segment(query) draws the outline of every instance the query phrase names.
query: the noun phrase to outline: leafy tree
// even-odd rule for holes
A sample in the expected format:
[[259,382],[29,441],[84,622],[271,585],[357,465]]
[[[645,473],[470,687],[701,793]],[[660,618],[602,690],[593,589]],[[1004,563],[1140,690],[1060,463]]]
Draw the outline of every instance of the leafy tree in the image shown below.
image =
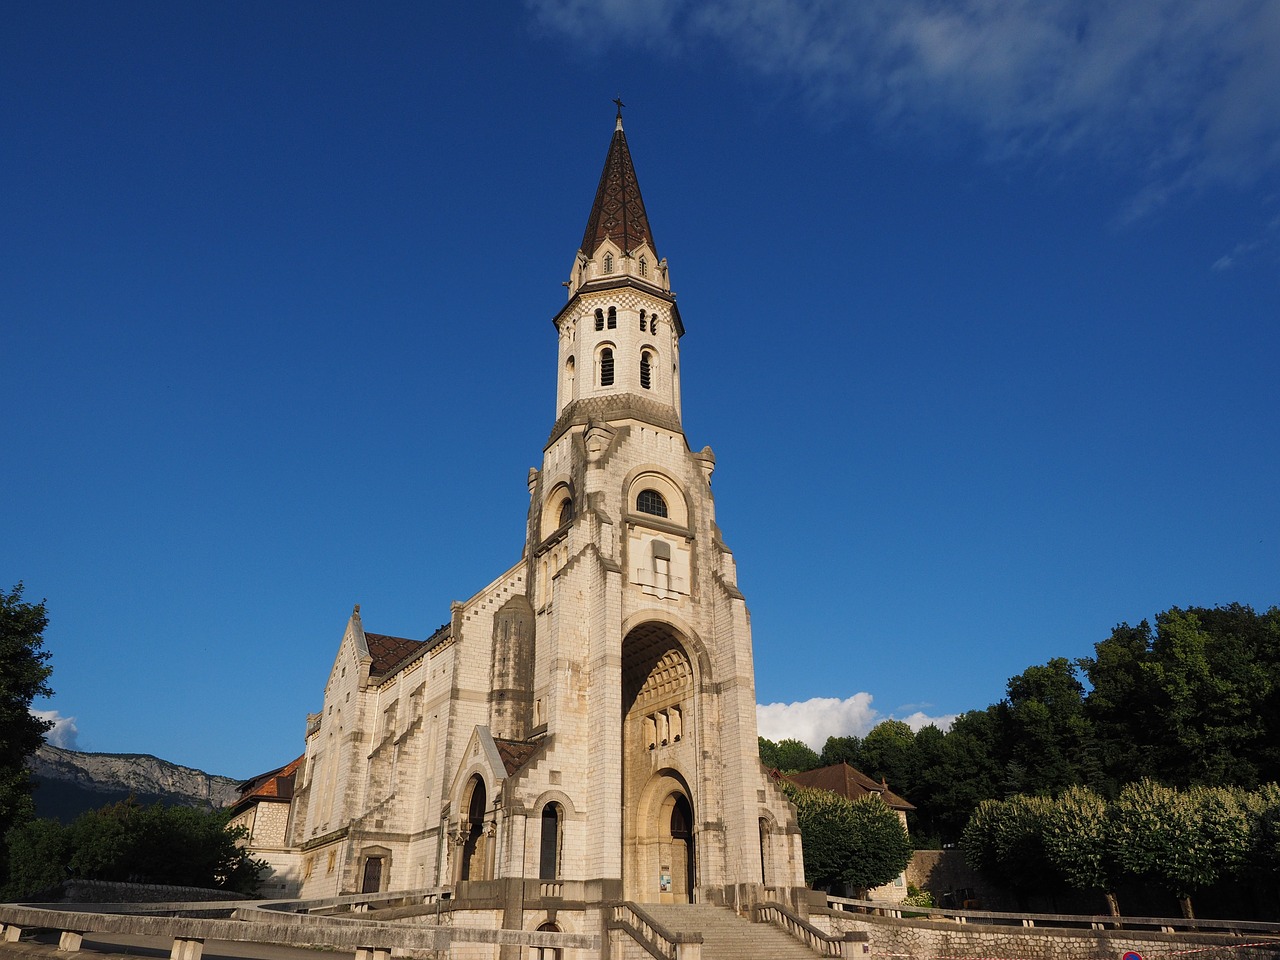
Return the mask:
[[759,741],[761,761],[768,767],[788,773],[805,771],[817,768],[822,764],[818,754],[801,741],[788,738],[775,743],[760,736]]
[[49,653],[43,650],[43,632],[48,623],[44,602],[34,604],[22,601],[23,585],[20,581],[7,593],[0,592],[0,836],[4,836],[12,826],[31,817],[33,809],[30,796],[30,782],[26,767],[27,760],[39,747],[51,724],[32,715],[29,709],[34,697],[52,695],[47,682],[52,670],[48,663]]
[[1047,808],[1043,822],[1043,844],[1048,860],[1069,886],[1077,890],[1098,892],[1104,896],[1110,915],[1120,916],[1118,902],[1115,892],[1118,870],[1113,860],[1109,834],[1109,813],[1107,801],[1089,787],[1070,787]]
[[1055,658],[1043,665],[1030,667],[1007,682],[1007,699],[1000,704],[1000,716],[1008,749],[1007,786],[1012,792],[1049,794],[1074,784],[1096,781],[1091,728],[1084,711],[1084,689],[1076,675],[1076,669],[1066,658]]
[[1235,873],[1244,865],[1250,846],[1250,820],[1238,792],[1221,787],[1196,787],[1183,792],[1146,779],[1125,787],[1112,805],[1112,856],[1129,874],[1158,883],[1177,897],[1184,918],[1194,918],[1191,894]]
[[1052,867],[1044,847],[1045,824],[1053,801],[1037,796],[1017,795],[1002,801],[986,800],[979,804],[961,836],[960,846],[969,865],[997,884],[1013,890],[1021,905],[1026,905],[1028,893],[1052,889],[1060,884],[1060,877]]
[[889,882],[903,871],[911,858],[911,845],[901,819],[875,794],[852,800],[828,791],[802,787],[783,781],[783,790],[796,806],[803,847],[806,881],[815,888],[829,888],[838,884],[845,884],[862,892]]
[[995,707],[980,711],[971,711],[957,717],[944,735],[932,727],[925,727],[916,735],[916,747],[919,754],[919,783],[905,797],[915,805],[919,840],[935,834],[942,843],[955,843],[981,801],[1001,796],[1002,769],[994,752],[998,727]]
[[6,836],[9,871],[7,884],[0,888],[0,900],[11,901],[37,895],[56,887],[66,876],[66,865],[68,858],[68,841],[66,829],[57,820],[41,818],[29,820],[12,826]]
[[860,770],[863,765],[861,756],[862,740],[855,736],[836,737],[831,735],[825,743],[820,757],[821,766],[829,766],[841,763],[846,763]]
[[[1248,858],[1248,867],[1256,882],[1255,887],[1260,890],[1270,890],[1276,896],[1280,896],[1280,785],[1271,782],[1243,798],[1250,821],[1250,848]],[[1280,899],[1275,905],[1280,906]]]
[[15,870],[11,878],[11,890],[15,896],[30,895],[65,877],[226,889],[252,893],[266,864],[252,859],[238,843],[244,830],[228,830],[228,812],[158,804],[147,806],[128,800],[84,813],[64,829],[52,821],[35,821],[8,835],[9,851],[22,872]]
[[917,761],[918,757],[915,747],[915,734],[905,722],[898,720],[885,720],[876,725],[862,742],[862,772],[874,778],[886,780],[895,791],[909,798],[918,781]]
[[1243,604],[1212,608],[1172,608],[1156,616],[1154,629],[1146,620],[1134,628],[1123,623],[1095,647],[1095,656],[1078,661],[1092,687],[1085,710],[1094,728],[1100,761],[1114,792],[1123,784],[1148,776],[1173,785],[1228,784],[1252,789],[1262,782],[1280,779],[1280,607],[1259,614]]

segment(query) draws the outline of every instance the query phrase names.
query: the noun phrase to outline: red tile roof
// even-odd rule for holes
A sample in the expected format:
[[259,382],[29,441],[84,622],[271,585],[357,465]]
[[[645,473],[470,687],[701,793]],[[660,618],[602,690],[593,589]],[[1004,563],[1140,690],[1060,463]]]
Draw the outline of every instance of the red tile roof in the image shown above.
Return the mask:
[[508,776],[512,775],[526,764],[538,750],[541,745],[541,741],[520,741],[499,739],[495,738],[495,744]]
[[292,799],[296,775],[304,759],[304,754],[285,766],[259,775],[239,784],[240,795],[237,806],[247,800],[258,798],[287,800]]
[[373,660],[371,667],[371,675],[383,675],[417,652],[425,645],[426,641],[415,640],[365,632],[365,640]]
[[915,810],[915,806],[889,789],[886,783],[875,781],[844,762],[834,765],[794,774],[786,775],[786,779],[801,786],[826,790],[854,800],[868,794],[878,794],[892,810]]

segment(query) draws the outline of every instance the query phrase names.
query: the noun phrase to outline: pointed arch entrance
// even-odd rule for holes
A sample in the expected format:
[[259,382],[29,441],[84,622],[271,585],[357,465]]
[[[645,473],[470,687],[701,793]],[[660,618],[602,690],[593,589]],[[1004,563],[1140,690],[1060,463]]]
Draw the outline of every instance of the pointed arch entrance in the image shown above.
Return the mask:
[[693,902],[698,882],[696,797],[689,784],[695,781],[695,757],[691,734],[696,725],[694,662],[682,637],[669,623],[647,622],[634,627],[624,639],[622,651],[623,857],[624,896],[640,902]]
[[488,855],[485,817],[486,811],[486,787],[483,779],[477,775],[471,779],[467,816],[460,825],[460,831],[462,843],[458,874],[458,881],[487,879]]

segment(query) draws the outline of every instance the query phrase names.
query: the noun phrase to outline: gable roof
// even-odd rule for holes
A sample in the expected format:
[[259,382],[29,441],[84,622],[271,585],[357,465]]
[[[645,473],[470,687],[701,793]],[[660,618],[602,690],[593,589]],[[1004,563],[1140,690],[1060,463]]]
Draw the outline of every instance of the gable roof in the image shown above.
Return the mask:
[[259,775],[243,782],[238,785],[240,795],[234,806],[240,806],[251,800],[267,799],[292,800],[296,776],[304,760],[305,754],[282,767]]
[[846,763],[842,763],[790,775],[779,775],[800,786],[826,790],[853,800],[869,794],[878,794],[891,809],[907,811],[917,809],[914,805],[890,790],[885,782],[877,782]]
[[495,744],[508,776],[512,775],[526,764],[541,745],[541,741],[532,742],[501,739],[494,738]]
[[386,673],[424,646],[426,642],[404,638],[365,632],[365,642],[372,658],[370,671],[371,675],[380,675]]

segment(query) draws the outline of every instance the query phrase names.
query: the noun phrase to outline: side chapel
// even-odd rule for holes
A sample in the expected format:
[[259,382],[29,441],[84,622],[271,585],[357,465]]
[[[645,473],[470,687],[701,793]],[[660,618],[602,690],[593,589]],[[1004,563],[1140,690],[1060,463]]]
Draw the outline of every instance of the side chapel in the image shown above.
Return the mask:
[[792,808],[759,761],[750,617],[736,582],[735,562],[717,527],[710,483],[716,460],[709,447],[693,452],[681,428],[681,315],[641,197],[619,111],[601,177],[568,280],[568,301],[552,319],[557,338],[556,411],[540,468],[530,469],[526,543],[520,560],[468,600],[453,603],[448,621],[423,641],[368,632],[357,606],[346,626],[319,711],[307,718],[304,757],[290,773],[288,826],[282,841],[254,849],[273,863],[280,886],[307,898],[377,890],[450,888],[456,906],[484,900],[520,914],[555,896],[583,904],[621,898],[639,903],[801,901],[804,883],[800,839]]

